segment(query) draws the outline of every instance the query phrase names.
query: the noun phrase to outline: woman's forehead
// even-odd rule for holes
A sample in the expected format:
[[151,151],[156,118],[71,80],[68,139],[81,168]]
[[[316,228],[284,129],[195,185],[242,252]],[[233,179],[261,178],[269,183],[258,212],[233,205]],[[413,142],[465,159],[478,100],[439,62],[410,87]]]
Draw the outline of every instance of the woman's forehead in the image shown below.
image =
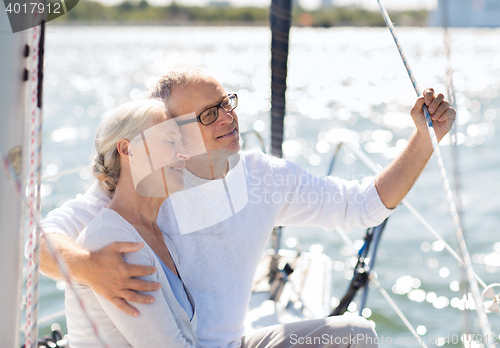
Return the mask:
[[152,139],[163,139],[166,137],[177,137],[182,136],[178,125],[176,121],[171,117],[167,115],[158,115],[146,128],[143,133],[148,137]]

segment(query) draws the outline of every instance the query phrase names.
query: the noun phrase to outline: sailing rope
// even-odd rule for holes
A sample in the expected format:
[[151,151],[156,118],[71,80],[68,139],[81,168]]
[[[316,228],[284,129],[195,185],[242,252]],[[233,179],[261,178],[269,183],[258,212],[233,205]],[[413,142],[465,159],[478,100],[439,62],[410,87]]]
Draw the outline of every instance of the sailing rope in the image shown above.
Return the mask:
[[[463,261],[474,300],[476,305],[476,309],[482,333],[487,342],[484,342],[487,347],[494,348],[494,343],[487,338],[493,338],[490,325],[488,321],[477,282],[474,273],[471,260],[463,235],[461,223],[454,200],[447,175],[445,169],[444,164],[430,114],[425,104],[423,108],[427,123],[429,133],[441,176],[446,195],[450,208]],[[380,0],[377,0],[387,26],[391,33],[404,64],[413,86],[416,93],[420,98],[421,92],[397,37],[391,20],[385,8]]]
[[[41,87],[43,82],[43,63],[44,35],[45,25],[43,21],[42,24],[33,28],[32,44],[31,79],[31,90],[29,102],[30,108],[30,120],[29,129],[30,137],[28,149],[29,149],[29,180],[28,185],[29,203],[36,211],[40,211],[41,158],[42,132],[42,113],[41,109],[42,99]],[[28,247],[29,252],[28,259],[26,284],[25,333],[25,348],[37,347],[37,337],[38,301],[39,259],[39,248],[40,230],[36,227],[34,219],[30,216],[28,220],[28,232],[29,230]]]

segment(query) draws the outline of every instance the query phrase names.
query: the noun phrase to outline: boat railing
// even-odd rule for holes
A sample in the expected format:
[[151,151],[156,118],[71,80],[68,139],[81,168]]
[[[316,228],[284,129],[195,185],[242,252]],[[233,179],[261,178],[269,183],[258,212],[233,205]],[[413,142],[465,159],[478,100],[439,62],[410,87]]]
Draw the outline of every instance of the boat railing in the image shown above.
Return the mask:
[[42,181],[46,181],[56,179],[56,178],[72,174],[78,173],[82,170],[91,168],[90,167],[89,165],[85,165],[83,166],[79,166],[71,169],[60,171],[54,174],[48,175],[46,175],[42,177]]

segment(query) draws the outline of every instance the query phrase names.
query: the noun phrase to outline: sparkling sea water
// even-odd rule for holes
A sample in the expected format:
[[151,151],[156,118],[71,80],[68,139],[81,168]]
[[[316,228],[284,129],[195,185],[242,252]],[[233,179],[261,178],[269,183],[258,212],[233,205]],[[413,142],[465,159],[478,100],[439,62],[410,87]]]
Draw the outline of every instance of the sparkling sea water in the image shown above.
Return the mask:
[[[81,166],[88,166],[73,174],[43,181],[42,192],[43,215],[85,190],[92,181],[89,164],[93,153],[93,139],[100,120],[109,110],[128,101],[144,98],[151,83],[164,71],[178,66],[197,66],[207,69],[227,90],[238,94],[240,131],[255,130],[261,133],[268,145],[270,136],[270,29],[263,27],[204,27],[56,26],[49,24],[47,28],[45,65],[43,170],[45,176]],[[292,28],[290,44],[285,140],[283,146],[285,157],[319,175],[325,174],[337,143],[341,141],[355,142],[378,164],[385,166],[399,153],[414,130],[409,112],[416,96],[388,30],[384,28]],[[497,181],[500,175],[500,44],[500,29],[451,29],[451,60],[456,96],[460,177],[465,235],[476,273],[488,284],[500,282],[500,185]],[[400,206],[390,218],[382,239],[375,269],[382,284],[426,342],[439,336],[438,345],[452,344],[466,329],[459,285],[462,276],[458,264],[443,247],[404,206]],[[398,28],[398,35],[421,88],[432,86],[439,92],[446,92],[446,60],[442,28]],[[433,156],[407,198],[453,248],[458,246],[436,162]],[[296,235],[305,250],[318,244],[333,260],[333,302],[342,297],[350,280],[353,259],[337,233],[316,228],[284,228],[284,240]],[[366,315],[375,322],[378,335],[392,338],[391,345],[385,340],[381,346],[416,346],[396,339],[413,337],[377,289],[372,288],[369,293]],[[40,295],[40,318],[65,308],[63,285],[42,276]],[[371,173],[348,151],[342,151],[333,173],[347,179],[361,179]],[[452,153],[449,138],[442,140],[442,151],[446,167],[453,185]],[[488,317],[496,334],[500,334],[500,314],[491,313]],[[474,311],[469,314],[472,333],[480,334]],[[358,244],[365,231],[356,229],[348,234]],[[48,332],[50,323],[41,326],[41,335]]]

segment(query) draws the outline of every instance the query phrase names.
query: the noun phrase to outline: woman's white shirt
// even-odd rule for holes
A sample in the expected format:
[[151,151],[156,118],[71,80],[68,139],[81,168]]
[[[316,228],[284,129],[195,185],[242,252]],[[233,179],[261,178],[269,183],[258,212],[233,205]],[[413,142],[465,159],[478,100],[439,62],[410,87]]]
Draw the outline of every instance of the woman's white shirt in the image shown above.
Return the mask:
[[[135,228],[116,212],[110,209],[104,208],[89,224],[87,228],[77,237],[76,244],[89,251],[95,251],[113,242],[144,242],[144,247],[137,252],[124,254],[125,261],[130,264],[153,265],[158,269],[154,274],[138,278],[147,281],[155,281],[161,283],[161,290],[146,293],[155,297],[155,302],[151,304],[133,303],[140,313],[137,318],[124,313],[108,300],[96,293],[88,285],[75,283],[77,293],[83,301],[92,319],[96,324],[102,336],[112,348],[135,347],[161,347],[166,346],[170,348],[199,346],[196,336],[196,312],[193,298],[187,288],[186,292],[194,310],[194,314],[191,320],[176,299],[172,291],[159,259],[145,242]],[[91,324],[84,314],[79,304],[78,299],[67,283],[65,294],[66,315],[71,348],[84,348],[102,347],[94,332]],[[182,266],[174,247],[169,238],[164,235],[165,242],[176,265],[182,276]]]

